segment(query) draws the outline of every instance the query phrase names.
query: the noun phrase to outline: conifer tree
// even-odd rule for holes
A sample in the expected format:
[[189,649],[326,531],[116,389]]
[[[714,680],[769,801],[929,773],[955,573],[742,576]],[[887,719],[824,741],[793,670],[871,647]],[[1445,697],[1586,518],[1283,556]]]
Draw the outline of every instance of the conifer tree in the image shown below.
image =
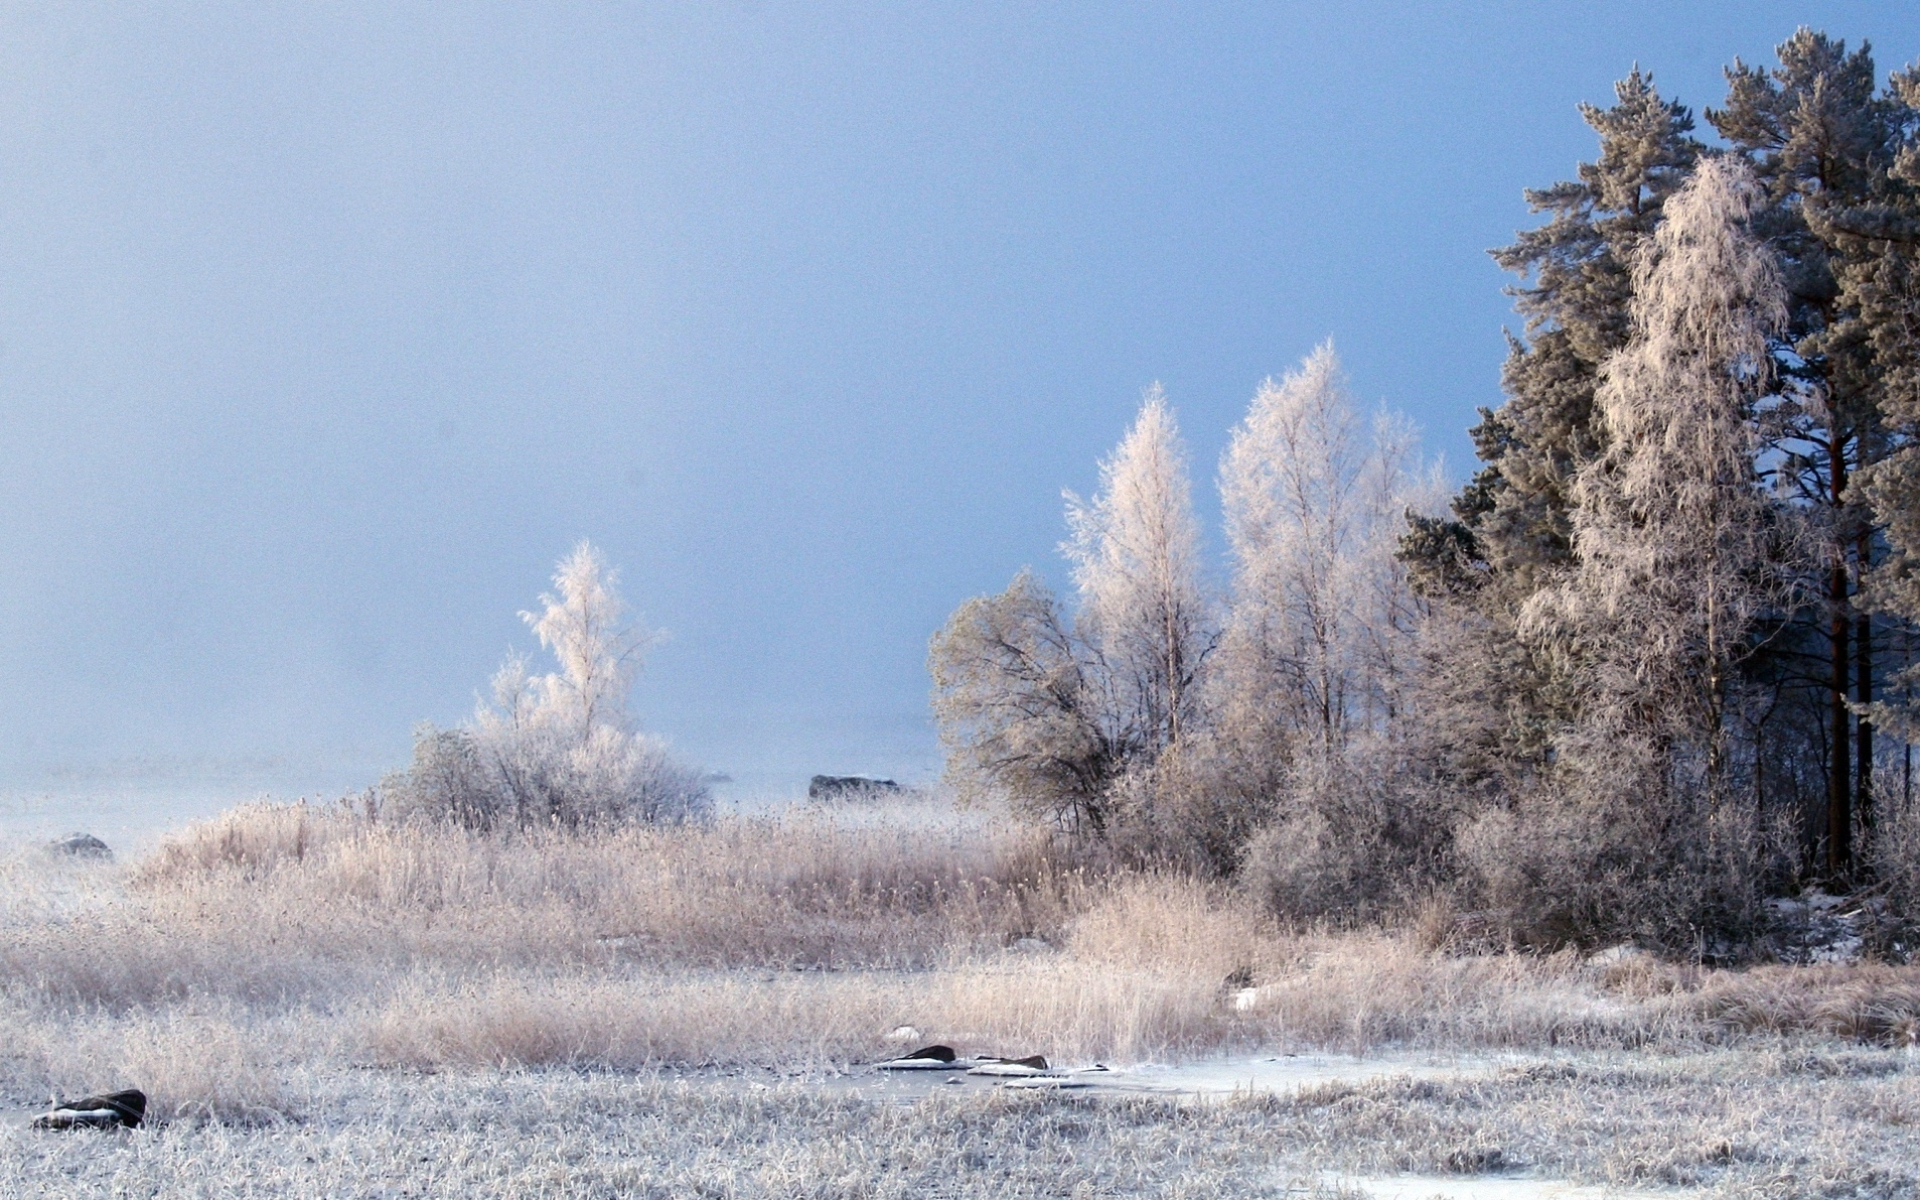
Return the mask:
[[1627,341],[1632,256],[1657,225],[1665,200],[1682,185],[1700,149],[1687,108],[1661,97],[1649,75],[1636,68],[1616,86],[1616,104],[1610,108],[1582,105],[1582,116],[1600,137],[1598,159],[1578,166],[1578,178],[1525,194],[1532,210],[1550,214],[1548,222],[1492,253],[1499,264],[1527,281],[1514,289],[1517,309],[1526,320],[1526,339],[1511,338],[1501,385],[1509,398],[1471,431],[1484,467],[1453,503],[1457,521],[1450,531],[1420,522],[1409,548],[1430,589],[1463,559],[1482,563],[1506,604],[1518,603],[1569,556],[1572,479],[1603,445],[1592,414],[1600,363]]
[[1400,549],[1416,589],[1434,601],[1432,633],[1444,636],[1462,666],[1426,680],[1428,713],[1447,714],[1448,730],[1433,730],[1435,744],[1465,752],[1445,768],[1462,773],[1460,784],[1504,786],[1549,764],[1554,730],[1573,717],[1571,681],[1560,675],[1554,659],[1517,639],[1514,626],[1527,597],[1556,578],[1571,562],[1572,481],[1604,448],[1604,432],[1593,411],[1600,364],[1628,341],[1633,257],[1657,227],[1665,202],[1684,182],[1700,151],[1688,109],[1659,95],[1651,76],[1636,68],[1615,86],[1616,103],[1607,109],[1583,104],[1581,114],[1599,137],[1599,156],[1579,166],[1576,179],[1525,193],[1530,206],[1550,219],[1492,255],[1524,281],[1512,290],[1526,325],[1524,338],[1512,337],[1501,378],[1507,401],[1482,415],[1472,434],[1483,467],[1452,502],[1452,520],[1413,514]]
[[1898,150],[1904,105],[1893,95],[1878,95],[1870,46],[1849,53],[1845,43],[1803,27],[1777,48],[1778,67],[1769,70],[1736,62],[1729,70],[1726,107],[1706,112],[1710,122],[1752,165],[1768,201],[1756,215],[1756,230],[1781,255],[1789,312],[1774,358],[1782,395],[1772,413],[1773,443],[1780,450],[1778,477],[1810,512],[1822,542],[1828,741],[1825,835],[1827,872],[1840,879],[1852,870],[1852,824],[1871,817],[1873,730],[1870,719],[1852,719],[1849,701],[1871,702],[1876,674],[1872,624],[1853,596],[1872,563],[1876,533],[1872,515],[1851,480],[1885,454],[1884,393],[1877,353],[1856,297],[1842,283],[1848,276],[1872,271],[1876,250],[1846,232],[1860,206],[1873,204]]
[[[1910,645],[1912,626],[1920,621],[1920,68],[1920,64],[1894,76],[1889,96],[1900,105],[1896,120],[1902,139],[1894,160],[1868,203],[1822,212],[1823,222],[1846,252],[1839,272],[1844,296],[1860,336],[1870,341],[1876,367],[1876,382],[1888,436],[1889,455],[1861,473],[1862,492],[1885,534],[1888,554],[1870,573],[1869,596],[1874,607],[1904,623]],[[1891,724],[1909,746],[1920,733],[1920,717],[1910,700],[1897,704],[1885,696],[1871,707],[1876,720]],[[1898,683],[1909,698],[1920,675],[1909,661]]]

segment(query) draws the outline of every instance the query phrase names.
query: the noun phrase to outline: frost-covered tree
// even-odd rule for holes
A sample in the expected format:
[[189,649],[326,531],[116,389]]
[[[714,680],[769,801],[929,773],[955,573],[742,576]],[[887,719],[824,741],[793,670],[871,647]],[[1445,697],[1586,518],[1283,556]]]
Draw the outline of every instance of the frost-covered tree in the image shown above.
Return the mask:
[[1214,680],[1222,723],[1248,752],[1282,765],[1303,750],[1336,753],[1353,731],[1380,729],[1396,710],[1417,605],[1396,555],[1409,509],[1427,506],[1410,427],[1385,415],[1368,424],[1359,414],[1330,341],[1314,351],[1294,374],[1262,384],[1222,460],[1220,484],[1235,577]]
[[1080,595],[1080,632],[1095,652],[1140,750],[1150,757],[1180,741],[1194,717],[1198,696],[1196,681],[1210,643],[1205,599],[1200,584],[1199,531],[1193,515],[1186,454],[1162,390],[1156,385],[1148,391],[1137,420],[1112,457],[1101,464],[1101,488],[1089,503],[1067,492],[1070,539],[1061,547],[1073,564]]
[[1212,643],[1199,573],[1199,534],[1192,512],[1185,453],[1163,393],[1150,388],[1133,428],[1101,469],[1101,488],[1090,501],[1066,494],[1070,538],[1061,548],[1073,564],[1079,604],[1070,618],[1032,572],[1022,572],[1005,593],[970,600],[931,641],[929,664],[934,683],[934,709],[952,777],[963,790],[1001,792],[1018,808],[1079,832],[1106,838],[1122,815],[1152,820],[1153,770],[1193,735],[1200,715],[1200,673]]
[[1702,160],[1686,187],[1669,199],[1655,238],[1635,262],[1630,339],[1604,365],[1595,399],[1607,449],[1574,480],[1570,568],[1526,603],[1520,630],[1557,659],[1573,684],[1573,718],[1555,739],[1551,771],[1509,800],[1485,807],[1458,831],[1456,844],[1493,906],[1508,911],[1524,936],[1546,939],[1630,934],[1675,944],[1706,929],[1751,929],[1770,859],[1748,767],[1755,744],[1742,671],[1769,626],[1798,603],[1801,569],[1791,513],[1766,492],[1759,473],[1761,407],[1770,385],[1769,337],[1785,318],[1778,261],[1750,230],[1763,196],[1743,162],[1723,157]]
[[616,576],[592,544],[582,541],[560,564],[552,581],[558,594],[541,594],[542,611],[519,614],[561,666],[558,673],[541,677],[541,710],[582,740],[598,727],[625,728],[628,723],[627,699],[654,636],[626,619],[626,607],[615,591]]
[[1429,680],[1428,718],[1449,714],[1447,729],[1434,729],[1438,745],[1475,748],[1459,768],[1487,782],[1520,779],[1550,764],[1552,731],[1568,718],[1571,686],[1554,661],[1516,638],[1521,605],[1571,560],[1573,487],[1577,474],[1603,450],[1605,434],[1593,402],[1603,361],[1626,344],[1631,330],[1632,261],[1661,220],[1667,200],[1684,184],[1700,152],[1689,109],[1659,94],[1652,76],[1636,68],[1616,85],[1613,106],[1581,105],[1582,116],[1598,137],[1598,154],[1570,179],[1526,192],[1527,203],[1548,220],[1492,253],[1499,265],[1521,277],[1513,289],[1525,336],[1512,338],[1500,379],[1506,402],[1483,412],[1471,435],[1483,467],[1453,501],[1451,519],[1415,513],[1401,551],[1419,588],[1436,606],[1435,620],[1445,625],[1455,668]]
[[703,810],[709,797],[697,774],[673,761],[662,742],[633,728],[626,700],[652,636],[630,621],[616,590],[616,576],[596,549],[584,540],[559,566],[553,580],[557,594],[543,594],[541,611],[520,614],[559,665],[557,672],[535,675],[525,657],[513,652],[493,679],[491,704],[482,702],[468,728],[444,731],[426,727],[416,736],[415,764],[386,787],[398,807],[481,826],[502,822],[578,826],[626,820],[682,820]]
[[1324,343],[1283,379],[1263,381],[1221,461],[1220,483],[1233,575],[1229,606],[1208,684],[1214,729],[1206,791],[1224,798],[1213,805],[1216,821],[1253,839],[1240,859],[1254,885],[1282,910],[1301,915],[1359,912],[1408,884],[1430,826],[1430,808],[1393,779],[1392,751],[1416,650],[1419,608],[1396,550],[1407,529],[1407,512],[1432,508],[1439,489],[1419,471],[1414,433],[1406,421],[1383,414],[1369,421],[1358,410],[1331,343]]
[[1416,568],[1437,575],[1455,574],[1462,558],[1486,568],[1474,581],[1496,584],[1487,605],[1515,605],[1570,556],[1573,479],[1603,446],[1592,405],[1601,363],[1627,342],[1632,257],[1658,224],[1667,198],[1681,187],[1700,151],[1689,110],[1657,92],[1652,76],[1637,69],[1615,86],[1616,102],[1610,107],[1581,105],[1582,116],[1599,138],[1599,155],[1578,167],[1576,178],[1525,192],[1531,209],[1549,215],[1546,224],[1520,233],[1514,243],[1491,252],[1499,265],[1523,278],[1513,290],[1526,336],[1511,338],[1501,382],[1508,399],[1471,431],[1485,466],[1454,501],[1454,522],[1427,521],[1429,536],[1411,557]]
[[1650,252],[1636,265],[1632,340],[1606,363],[1597,399],[1608,434],[1609,450],[1580,473],[1574,488],[1573,543],[1578,562],[1564,585],[1541,592],[1529,605],[1527,628],[1540,636],[1564,641],[1587,669],[1587,719],[1604,727],[1657,728],[1698,748],[1712,786],[1721,782],[1726,763],[1727,708],[1738,664],[1750,654],[1758,621],[1790,600],[1782,570],[1780,513],[1759,485],[1757,405],[1770,383],[1769,335],[1785,320],[1785,299],[1777,262],[1747,227],[1762,197],[1747,168],[1732,158],[1704,160],[1685,189],[1670,201]]
[[1072,832],[1104,837],[1112,820],[1111,786],[1126,763],[1130,733],[1093,656],[1075,632],[1052,594],[1031,571],[1022,571],[1004,593],[968,600],[933,638],[929,652],[935,722],[948,753],[948,775],[964,794],[986,790],[1006,796],[1017,810]]

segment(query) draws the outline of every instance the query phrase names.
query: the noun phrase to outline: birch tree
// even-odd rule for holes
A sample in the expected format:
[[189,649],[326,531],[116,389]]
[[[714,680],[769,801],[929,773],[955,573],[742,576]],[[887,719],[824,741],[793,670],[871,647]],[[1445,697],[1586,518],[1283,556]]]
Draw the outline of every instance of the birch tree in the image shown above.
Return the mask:
[[1080,597],[1079,621],[1083,637],[1096,654],[1141,753],[1151,758],[1183,739],[1196,713],[1198,673],[1210,645],[1199,567],[1199,531],[1193,515],[1186,453],[1162,390],[1156,385],[1148,390],[1137,420],[1114,454],[1101,465],[1101,488],[1090,502],[1066,492],[1069,539],[1061,548],[1073,564]]
[[964,790],[998,790],[1017,808],[1079,833],[1106,838],[1123,814],[1154,820],[1155,767],[1195,734],[1200,711],[1200,672],[1211,647],[1184,448],[1163,394],[1157,386],[1148,391],[1136,422],[1113,455],[1101,464],[1101,487],[1090,502],[1066,493],[1069,539],[1060,547],[1073,564],[1079,604],[1071,617],[1032,573],[1024,570],[1004,593],[970,600],[932,640],[929,657],[935,717],[948,754],[948,775]]
[[1360,417],[1331,341],[1317,348],[1293,374],[1261,384],[1221,463],[1220,485],[1234,576],[1217,677],[1222,719],[1249,746],[1282,763],[1307,746],[1322,755],[1336,753],[1355,730],[1380,728],[1393,714],[1412,627],[1414,599],[1396,554],[1408,508],[1424,505],[1412,429],[1403,420],[1382,416],[1370,424]]

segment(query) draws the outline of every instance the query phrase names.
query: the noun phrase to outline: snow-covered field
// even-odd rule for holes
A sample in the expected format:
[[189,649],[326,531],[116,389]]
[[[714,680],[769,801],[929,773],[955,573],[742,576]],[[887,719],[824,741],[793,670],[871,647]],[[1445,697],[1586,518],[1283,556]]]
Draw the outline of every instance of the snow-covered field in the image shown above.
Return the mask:
[[[350,806],[256,806],[231,812],[147,852],[99,862],[62,857],[20,837],[0,856],[0,1195],[1125,1195],[1470,1194],[1520,1200],[1558,1188],[1701,1189],[1721,1195],[1902,1194],[1920,1186],[1920,1075],[1909,1048],[1920,1025],[1920,972],[1877,964],[1708,971],[1636,954],[1454,955],[1395,934],[1286,932],[1219,886],[1071,862],[1028,831],[912,798],[848,809],[799,804],[680,829],[493,835],[375,821]],[[46,1098],[131,1086],[151,1093],[153,1126],[128,1133],[47,1134],[24,1126]],[[1035,1080],[872,1069],[920,1040],[952,1045],[960,1056],[1046,1056],[1052,1075]]]
[[285,1115],[250,1123],[177,1123],[126,1133],[51,1136],[0,1125],[0,1193],[27,1196],[718,1196],[763,1197],[1080,1196],[1273,1197],[1290,1195],[1598,1200],[1601,1196],[1910,1196],[1920,1155],[1920,1080],[1899,1052],[1768,1048],[1500,1070],[1454,1081],[1388,1078],[1192,1103],[1168,1096],[937,1092],[910,1103],[830,1090],[768,1073],[699,1074],[486,1068],[429,1074],[331,1069],[294,1073],[297,1098]]

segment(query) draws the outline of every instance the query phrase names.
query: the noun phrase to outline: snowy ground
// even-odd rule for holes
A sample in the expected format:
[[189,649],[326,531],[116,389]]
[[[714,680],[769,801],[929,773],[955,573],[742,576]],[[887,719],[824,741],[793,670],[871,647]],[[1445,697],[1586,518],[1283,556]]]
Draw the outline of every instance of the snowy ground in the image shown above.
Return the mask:
[[956,1070],[889,1071],[866,1065],[815,1078],[808,1085],[824,1091],[851,1094],[871,1099],[911,1102],[939,1093],[962,1095],[1000,1090],[1027,1091],[1056,1090],[1108,1097],[1146,1095],[1190,1099],[1267,1095],[1292,1096],[1304,1088],[1333,1085],[1358,1085],[1386,1079],[1449,1080],[1487,1076],[1511,1066],[1529,1067],[1574,1060],[1521,1054],[1448,1054],[1394,1052],[1362,1056],[1308,1053],[1212,1058],[1180,1063],[1148,1063],[1113,1067],[1095,1063],[1060,1064],[1043,1076],[1004,1079]]
[[907,1103],[759,1072],[653,1074],[565,1071],[325,1071],[294,1082],[302,1097],[289,1115],[250,1125],[177,1123],[148,1131],[51,1135],[0,1124],[0,1196],[730,1196],[1069,1196],[1279,1197],[1285,1195],[1481,1200],[1597,1200],[1609,1196],[1911,1196],[1920,1184],[1920,1074],[1904,1052],[1781,1047],[1675,1056],[1644,1054],[1501,1065],[1448,1077],[1418,1078],[1402,1073],[1196,1101],[1164,1095],[938,1090]]
[[[1912,1196],[1920,1189],[1920,1064],[1905,1046],[1920,1021],[1920,970],[1877,963],[1719,971],[1633,953],[1451,956],[1384,933],[1284,933],[1228,893],[1175,877],[1037,873],[1029,844],[931,799],[812,813],[731,819],[679,830],[496,838],[370,821],[339,808],[244,809],[147,862],[71,860],[28,844],[0,860],[0,1196],[1283,1196],[1583,1200],[1609,1196]],[[52,1134],[26,1128],[38,1100],[127,1086],[149,1090],[161,1119],[135,1132]],[[923,1042],[950,1042],[962,1055],[1044,1053],[1066,1073],[1036,1082],[872,1067]]]

